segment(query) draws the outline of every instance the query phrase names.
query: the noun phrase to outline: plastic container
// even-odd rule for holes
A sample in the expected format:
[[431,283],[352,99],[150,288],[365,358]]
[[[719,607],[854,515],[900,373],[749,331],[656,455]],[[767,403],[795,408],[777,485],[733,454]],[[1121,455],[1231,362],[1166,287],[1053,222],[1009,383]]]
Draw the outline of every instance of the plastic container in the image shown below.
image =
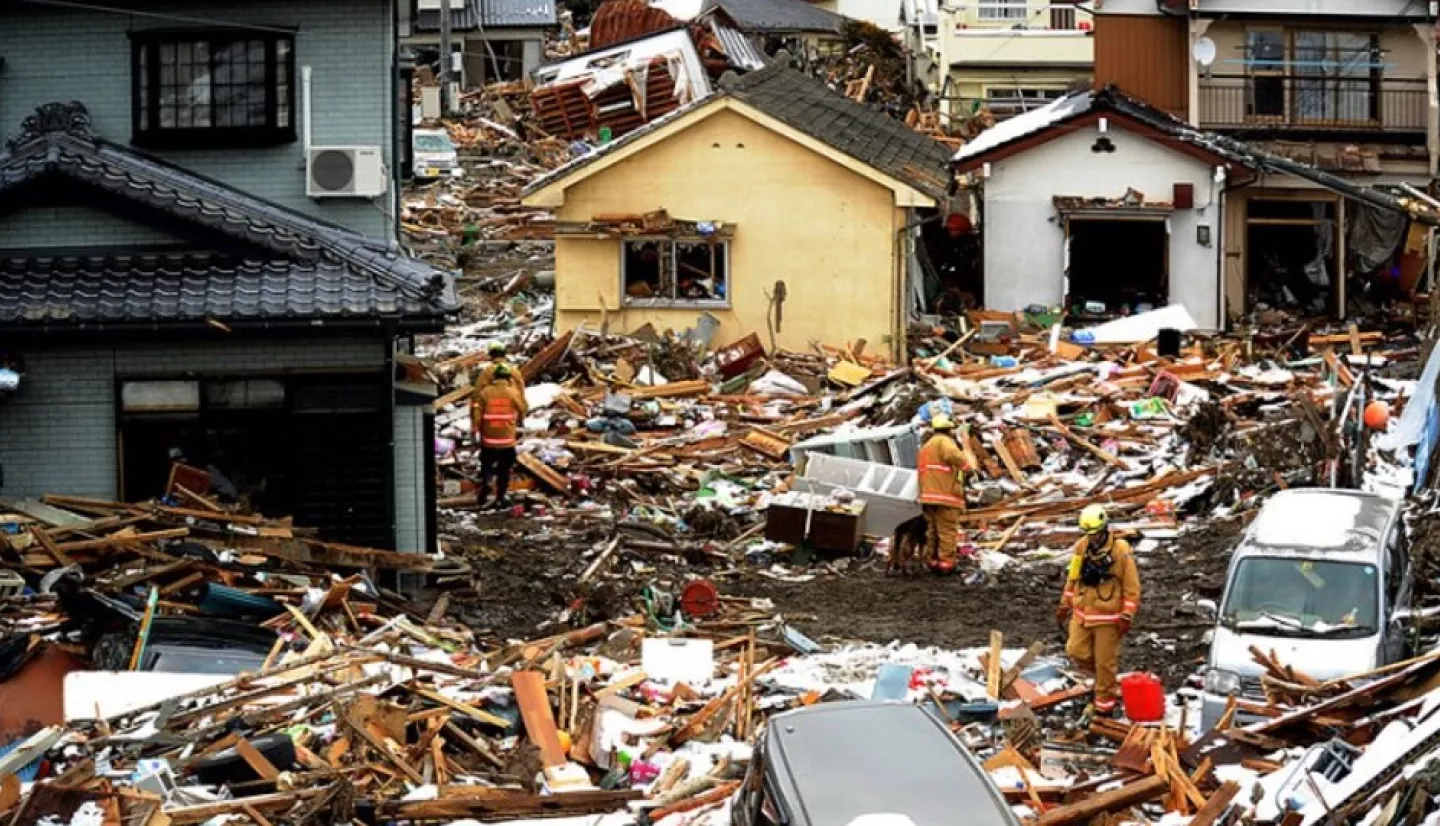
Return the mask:
[[1147,673],[1131,673],[1119,679],[1126,717],[1131,721],[1137,723],[1159,722],[1163,719],[1165,711],[1165,696],[1163,684],[1157,676]]

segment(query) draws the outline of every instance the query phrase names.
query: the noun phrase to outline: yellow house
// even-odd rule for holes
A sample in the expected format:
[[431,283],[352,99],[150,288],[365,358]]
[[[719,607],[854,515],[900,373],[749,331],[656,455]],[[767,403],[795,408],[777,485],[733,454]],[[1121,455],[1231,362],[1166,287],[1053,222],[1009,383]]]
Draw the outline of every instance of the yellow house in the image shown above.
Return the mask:
[[837,343],[864,338],[872,349],[899,357],[917,278],[909,271],[917,225],[941,205],[948,189],[947,149],[882,113],[863,106],[790,68],[783,53],[769,66],[740,77],[726,75],[715,94],[626,135],[530,185],[523,203],[552,209],[556,216],[556,324],[558,331],[605,323],[613,332],[628,332],[650,323],[656,330],[693,328],[706,312],[719,321],[715,342],[724,343],[754,332],[784,348],[808,350],[812,342]]

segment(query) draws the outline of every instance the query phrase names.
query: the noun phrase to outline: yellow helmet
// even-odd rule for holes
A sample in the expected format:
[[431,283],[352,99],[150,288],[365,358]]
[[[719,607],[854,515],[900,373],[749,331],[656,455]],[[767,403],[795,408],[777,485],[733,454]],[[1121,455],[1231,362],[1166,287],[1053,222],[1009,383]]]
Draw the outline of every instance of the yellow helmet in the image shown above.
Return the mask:
[[1079,526],[1085,534],[1094,534],[1104,530],[1108,522],[1107,512],[1102,505],[1092,504],[1083,509],[1079,518]]
[[947,416],[943,414],[936,414],[931,420],[930,426],[934,430],[938,431],[953,430],[956,424]]

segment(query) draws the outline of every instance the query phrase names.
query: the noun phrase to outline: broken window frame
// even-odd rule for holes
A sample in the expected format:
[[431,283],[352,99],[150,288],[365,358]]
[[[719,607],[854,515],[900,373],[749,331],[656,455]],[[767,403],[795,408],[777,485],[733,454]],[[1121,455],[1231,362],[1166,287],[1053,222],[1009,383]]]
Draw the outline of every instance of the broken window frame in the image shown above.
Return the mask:
[[[624,239],[620,245],[620,299],[622,306],[630,307],[730,309],[731,305],[731,253],[729,240],[698,237],[637,236]],[[679,295],[679,247],[683,245],[703,245],[711,250],[711,276],[723,286],[724,294],[722,298],[689,298]],[[665,294],[648,297],[633,297],[628,294],[627,286],[630,282],[628,251],[632,245],[640,245],[655,243],[661,251],[660,291]]]
[[[292,143],[298,139],[297,124],[294,35],[272,31],[163,30],[132,33],[132,143],[143,146],[169,148],[258,147]],[[182,69],[190,73],[182,83]]]

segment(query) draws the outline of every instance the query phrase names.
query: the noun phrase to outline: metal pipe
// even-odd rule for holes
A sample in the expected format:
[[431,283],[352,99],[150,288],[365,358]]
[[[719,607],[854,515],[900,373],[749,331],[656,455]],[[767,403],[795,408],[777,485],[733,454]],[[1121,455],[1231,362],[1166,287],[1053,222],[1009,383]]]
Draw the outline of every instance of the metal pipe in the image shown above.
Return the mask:
[[312,66],[306,65],[301,67],[301,111],[303,148],[308,165],[312,144]]

